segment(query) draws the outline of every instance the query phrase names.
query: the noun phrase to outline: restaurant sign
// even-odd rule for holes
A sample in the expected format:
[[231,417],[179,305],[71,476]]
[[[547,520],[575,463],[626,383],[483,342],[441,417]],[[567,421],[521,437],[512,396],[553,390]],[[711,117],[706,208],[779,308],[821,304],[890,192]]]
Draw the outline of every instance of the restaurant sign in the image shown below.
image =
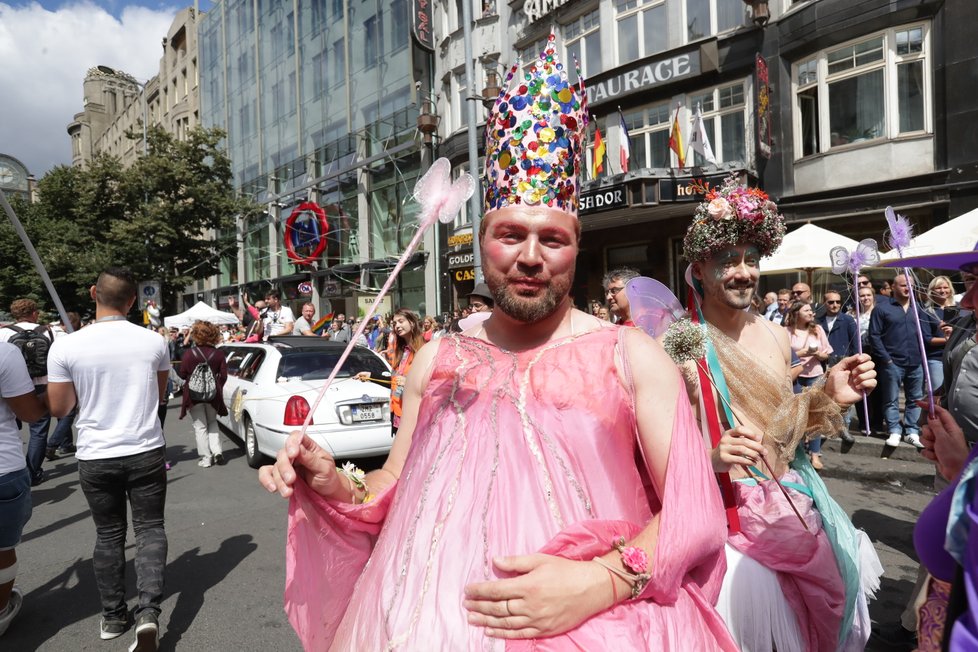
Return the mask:
[[627,197],[624,184],[620,184],[609,187],[594,190],[581,192],[580,207],[580,214],[588,214],[628,207]]

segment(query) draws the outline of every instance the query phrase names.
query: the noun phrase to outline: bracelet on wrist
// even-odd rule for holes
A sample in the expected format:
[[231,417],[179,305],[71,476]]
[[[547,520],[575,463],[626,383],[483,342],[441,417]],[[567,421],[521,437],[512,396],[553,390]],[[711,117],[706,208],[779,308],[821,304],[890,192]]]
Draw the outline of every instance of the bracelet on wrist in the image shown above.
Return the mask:
[[617,575],[631,585],[631,599],[636,599],[641,595],[651,578],[649,571],[649,557],[643,548],[632,546],[626,546],[624,537],[620,537],[612,542],[613,548],[620,553],[623,569],[618,568],[600,557],[592,558],[595,562]]
[[[354,504],[367,502],[373,498],[365,482],[365,472],[358,468],[351,462],[347,462],[341,467],[337,467],[337,472],[341,475],[345,476],[350,482],[351,494],[351,502]],[[357,490],[363,492],[363,499],[358,501],[357,496]]]

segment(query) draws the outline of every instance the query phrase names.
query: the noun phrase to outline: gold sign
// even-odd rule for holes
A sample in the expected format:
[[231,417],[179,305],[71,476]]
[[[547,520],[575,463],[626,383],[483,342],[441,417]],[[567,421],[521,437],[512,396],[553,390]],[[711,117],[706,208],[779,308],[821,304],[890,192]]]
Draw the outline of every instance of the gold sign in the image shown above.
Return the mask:
[[471,281],[475,280],[474,268],[468,268],[466,269],[458,269],[453,272],[454,278],[456,282]]
[[449,247],[453,247],[469,245],[473,244],[473,236],[471,232],[469,233],[458,234],[449,237],[447,243]]

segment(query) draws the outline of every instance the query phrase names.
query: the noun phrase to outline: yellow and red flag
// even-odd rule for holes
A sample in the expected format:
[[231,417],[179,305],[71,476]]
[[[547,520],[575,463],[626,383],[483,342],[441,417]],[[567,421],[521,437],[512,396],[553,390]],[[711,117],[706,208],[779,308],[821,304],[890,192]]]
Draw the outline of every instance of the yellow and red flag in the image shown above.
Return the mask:
[[680,105],[677,105],[676,111],[669,138],[669,146],[672,151],[676,153],[678,160],[679,168],[685,167],[685,148],[683,143],[682,134],[679,121],[679,113]]
[[603,163],[606,152],[606,147],[604,143],[599,129],[596,124],[595,131],[595,138],[592,159],[591,179],[597,178],[598,174],[603,171]]

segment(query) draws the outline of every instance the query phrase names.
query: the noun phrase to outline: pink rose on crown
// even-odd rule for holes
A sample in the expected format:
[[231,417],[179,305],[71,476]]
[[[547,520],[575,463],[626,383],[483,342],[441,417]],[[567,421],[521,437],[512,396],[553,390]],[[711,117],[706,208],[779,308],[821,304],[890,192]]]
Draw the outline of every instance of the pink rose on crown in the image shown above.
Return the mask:
[[707,208],[707,212],[711,218],[715,220],[728,219],[732,218],[734,215],[730,205],[727,200],[721,197],[717,197],[710,202]]

